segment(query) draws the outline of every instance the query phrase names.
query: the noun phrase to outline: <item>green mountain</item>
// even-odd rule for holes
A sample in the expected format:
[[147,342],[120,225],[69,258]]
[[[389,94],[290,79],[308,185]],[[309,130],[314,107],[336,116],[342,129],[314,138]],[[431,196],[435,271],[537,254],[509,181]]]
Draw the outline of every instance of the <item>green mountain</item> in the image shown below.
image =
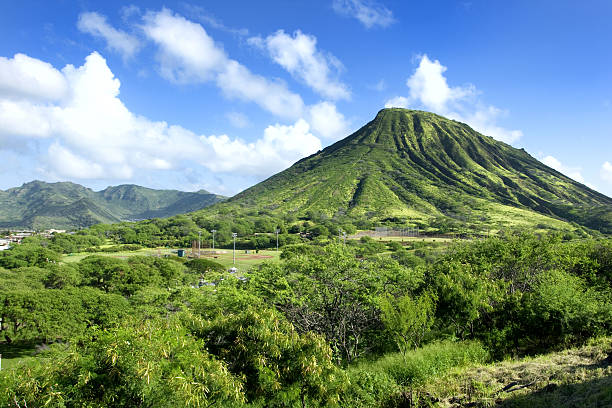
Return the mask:
[[380,221],[391,221],[414,225],[467,227],[482,230],[497,230],[509,227],[525,227],[573,229],[577,224],[612,234],[612,199],[577,182],[538,161],[522,149],[517,149],[479,133],[465,124],[426,112],[401,109],[384,109],[370,122],[350,136],[296,163],[289,168],[242,192],[216,208],[260,208],[271,212],[301,216],[317,213],[331,217],[343,215]]
[[4,191],[0,190],[0,228],[18,227],[39,229],[54,228],[70,229],[88,226],[99,223],[111,223],[128,220],[137,220],[158,217],[166,217],[182,213],[195,211],[213,204],[226,198],[202,190],[195,192],[185,192],[174,190],[156,190],[134,185],[123,185],[107,188],[98,192],[71,182],[47,183],[39,181],[32,181],[21,186]]

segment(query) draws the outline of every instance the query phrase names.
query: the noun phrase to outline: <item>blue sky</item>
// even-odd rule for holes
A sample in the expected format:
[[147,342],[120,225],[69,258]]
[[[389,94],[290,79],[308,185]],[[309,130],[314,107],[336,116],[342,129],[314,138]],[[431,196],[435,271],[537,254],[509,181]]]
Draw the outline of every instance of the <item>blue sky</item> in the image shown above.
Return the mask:
[[576,1],[372,1],[368,0],[177,2],[26,1],[0,3],[0,160],[2,167],[0,190],[35,179],[50,181],[72,181],[97,189],[125,183],[193,191],[201,188],[230,196],[357,130],[385,106],[399,106],[433,111],[466,122],[479,131],[526,150],[545,163],[612,197],[612,28],[612,3],[606,0]]

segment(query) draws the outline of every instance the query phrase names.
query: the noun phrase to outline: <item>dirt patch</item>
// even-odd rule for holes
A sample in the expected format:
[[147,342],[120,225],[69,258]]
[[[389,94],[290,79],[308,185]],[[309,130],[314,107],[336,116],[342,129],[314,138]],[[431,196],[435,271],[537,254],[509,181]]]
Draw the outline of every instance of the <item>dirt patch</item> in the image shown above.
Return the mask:
[[242,259],[250,260],[261,259],[266,259],[273,258],[273,256],[269,255],[239,255],[241,256],[237,256],[237,258]]

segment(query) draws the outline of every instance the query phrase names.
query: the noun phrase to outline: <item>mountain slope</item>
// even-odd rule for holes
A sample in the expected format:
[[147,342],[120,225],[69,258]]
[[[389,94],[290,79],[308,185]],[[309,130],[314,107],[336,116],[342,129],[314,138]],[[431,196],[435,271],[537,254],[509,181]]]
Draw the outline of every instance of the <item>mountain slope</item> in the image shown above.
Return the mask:
[[612,199],[585,186],[544,165],[524,151],[480,134],[464,124],[427,112],[398,109],[384,109],[370,122],[353,134],[235,196],[222,206],[253,207],[263,208],[276,212],[292,212],[299,215],[316,212],[332,216],[338,214],[382,220],[391,219],[417,223],[448,222],[494,229],[509,226],[534,226],[545,224],[554,228],[569,227],[566,222],[573,222],[608,233],[612,233]]
[[126,220],[134,220],[158,217],[165,217],[197,210],[213,204],[225,198],[202,190],[194,193],[174,190],[156,190],[133,185],[120,185],[97,192],[83,186],[69,182],[49,183],[34,181],[21,186],[0,192],[0,228],[23,227],[39,229],[50,228],[70,228],[84,227],[98,223],[111,223]]

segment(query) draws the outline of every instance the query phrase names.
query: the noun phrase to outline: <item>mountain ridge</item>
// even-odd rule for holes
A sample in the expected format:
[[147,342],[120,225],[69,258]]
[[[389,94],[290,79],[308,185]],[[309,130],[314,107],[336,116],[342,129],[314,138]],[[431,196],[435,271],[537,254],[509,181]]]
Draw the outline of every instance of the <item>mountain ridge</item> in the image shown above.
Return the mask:
[[55,228],[69,229],[85,227],[98,223],[110,223],[159,217],[166,217],[178,214],[195,211],[227,198],[202,190],[195,192],[184,192],[176,190],[156,190],[132,184],[113,186],[97,191],[72,182],[61,182],[51,183],[35,180],[19,186],[0,191],[0,228],[32,228],[36,229]]

